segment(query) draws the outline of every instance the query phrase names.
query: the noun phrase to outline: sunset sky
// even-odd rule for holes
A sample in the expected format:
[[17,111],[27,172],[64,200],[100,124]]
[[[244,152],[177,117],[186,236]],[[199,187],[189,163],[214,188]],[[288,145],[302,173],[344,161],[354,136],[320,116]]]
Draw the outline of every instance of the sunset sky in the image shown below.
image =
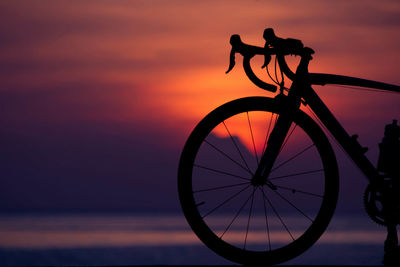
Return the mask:
[[[400,85],[400,5],[398,0],[276,1],[187,1],[181,0],[159,1],[87,0],[81,1],[17,0],[0,2],[0,13],[0,212],[19,210],[31,211],[42,210],[179,210],[176,189],[176,173],[180,152],[189,133],[200,119],[217,106],[235,98],[254,95],[275,96],[257,88],[246,77],[240,63],[226,76],[230,51],[229,38],[231,34],[240,34],[244,42],[263,47],[262,33],[265,28],[272,27],[278,36],[295,38],[317,51],[309,67],[312,72],[331,73],[366,78]],[[375,160],[378,152],[377,143],[382,139],[384,126],[394,119],[400,119],[400,95],[358,91],[335,87],[316,87],[318,92],[350,134],[359,133],[361,143],[370,147],[369,156]]]

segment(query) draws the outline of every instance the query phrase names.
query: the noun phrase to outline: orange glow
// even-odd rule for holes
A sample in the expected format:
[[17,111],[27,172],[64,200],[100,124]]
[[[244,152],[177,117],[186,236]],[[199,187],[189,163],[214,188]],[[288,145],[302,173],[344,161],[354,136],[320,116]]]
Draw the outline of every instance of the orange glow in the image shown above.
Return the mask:
[[217,136],[222,137],[229,137],[229,133],[233,136],[237,136],[252,154],[255,154],[256,151],[258,155],[265,149],[266,136],[268,131],[269,122],[275,119],[276,117],[269,113],[263,112],[252,112],[248,113],[243,113],[236,116],[225,121],[226,129],[223,123],[216,127],[214,132]]
[[[124,216],[120,215],[108,216],[65,216],[43,216],[38,215],[34,216],[10,216],[0,223],[1,227],[0,233],[2,237],[0,241],[0,249],[52,249],[56,248],[63,249],[69,248],[102,247],[153,246],[200,245],[201,243],[192,231],[188,229],[185,220],[180,216]],[[358,229],[354,226],[348,229],[338,224],[335,229],[328,230],[318,242],[328,244],[372,244],[381,245],[385,237],[384,229],[373,227],[369,229]],[[256,217],[252,219],[254,228],[248,234],[248,241],[254,244],[266,243],[265,230],[262,230],[265,225],[265,217]],[[278,243],[288,241],[288,235],[275,220],[271,220],[270,238]],[[228,238],[233,242],[243,242],[243,232],[230,230]],[[212,223],[217,227],[224,229],[226,217],[215,217]],[[301,220],[296,221],[296,217],[285,217],[297,222],[295,226],[302,230]],[[339,217],[342,222],[348,222],[348,218]],[[293,231],[296,237],[301,231]]]
[[[310,65],[310,71],[342,74],[398,83],[398,70],[400,37],[397,24],[390,23],[392,15],[399,11],[400,6],[394,1],[377,2],[370,0],[361,4],[344,1],[327,2],[311,1],[305,9],[302,1],[280,3],[257,1],[247,5],[240,1],[194,2],[169,1],[121,2],[109,3],[101,1],[89,2],[49,1],[42,5],[35,5],[28,1],[22,6],[11,1],[3,4],[7,15],[3,18],[10,32],[4,32],[11,44],[3,46],[1,58],[5,65],[0,92],[38,93],[49,96],[50,100],[40,106],[45,109],[50,101],[65,111],[65,115],[56,114],[50,107],[35,117],[39,120],[88,120],[126,123],[144,131],[168,132],[171,136],[185,134],[206,114],[216,107],[235,98],[253,95],[274,96],[257,88],[246,78],[241,65],[241,56],[237,55],[236,68],[228,76],[224,73],[227,68],[230,47],[229,36],[237,32],[245,43],[263,46],[262,31],[267,27],[273,27],[279,36],[300,39],[306,45],[317,51]],[[369,94],[357,94],[347,93],[343,89],[321,88],[321,94],[335,114],[352,119],[378,117],[386,116],[390,120],[393,113],[399,112],[397,99]],[[253,61],[255,72],[266,79],[266,74],[260,70],[262,58]],[[24,120],[23,109],[16,107],[15,117],[9,120]],[[72,108],[77,104],[79,109]]]
[[[190,230],[171,231],[150,230],[146,231],[89,231],[85,232],[77,231],[55,231],[47,230],[39,231],[18,231],[0,232],[3,238],[0,242],[0,248],[25,249],[46,249],[55,248],[64,249],[68,248],[103,247],[145,246],[165,246],[188,245],[197,245],[201,244],[197,237]],[[377,231],[354,230],[352,231],[338,231],[325,233],[318,243],[339,244],[372,244],[381,245],[384,233]],[[249,243],[256,244],[265,244],[265,231],[250,231],[248,234]],[[286,232],[280,231],[270,231],[270,238],[277,243],[287,243],[290,239]],[[228,237],[229,241],[235,243],[239,243],[243,242],[243,232],[237,231],[230,231]],[[303,232],[292,232],[296,237]]]

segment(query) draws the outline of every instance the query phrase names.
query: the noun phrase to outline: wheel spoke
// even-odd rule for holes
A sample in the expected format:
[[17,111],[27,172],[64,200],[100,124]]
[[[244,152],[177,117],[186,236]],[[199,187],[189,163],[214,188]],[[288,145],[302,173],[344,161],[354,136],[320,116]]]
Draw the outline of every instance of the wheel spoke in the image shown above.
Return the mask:
[[222,239],[222,238],[225,234],[230,228],[234,222],[240,214],[250,199],[251,197],[254,193],[252,193],[246,200],[239,209],[236,213],[233,218],[224,231],[219,238]]
[[223,174],[229,176],[230,176],[244,180],[251,181],[251,179],[240,176],[234,174],[219,170],[211,168],[197,164],[194,164],[193,166],[203,169],[211,171],[216,173]]
[[223,121],[223,124],[226,130],[229,135],[231,140],[234,145],[240,156],[247,168],[248,172],[249,172],[253,175],[249,167],[240,150],[236,142],[230,132],[228,128],[225,123],[225,121]]
[[292,135],[297,126],[297,124],[294,124],[294,126],[290,133],[287,136],[284,141],[283,145],[281,147],[280,152],[282,151],[288,141]]
[[283,226],[286,230],[294,242],[295,239],[286,225],[283,220],[274,207],[272,203],[268,198],[265,193],[263,189],[262,190],[263,196],[267,201],[271,207],[273,211],[282,224]]
[[257,188],[258,187],[254,187],[254,189],[251,195],[251,203],[248,219],[245,238],[244,244],[244,248],[242,249],[246,249],[247,240],[248,236],[249,229],[251,216],[253,208],[254,200],[254,195]]
[[206,140],[203,141],[212,147],[220,153],[229,159],[234,163],[240,167],[244,170],[252,175],[253,175],[251,171],[250,172],[249,168],[244,167],[243,165],[239,163],[224,152],[208,141]]
[[232,195],[221,203],[204,215],[202,217],[203,219],[221,207],[237,196],[251,186],[251,184],[248,185],[244,188]]
[[304,191],[295,189],[296,188],[291,188],[287,187],[274,184],[277,188],[281,188],[282,189],[291,191],[293,193],[299,193],[308,195],[317,197],[322,198],[323,198],[323,195],[319,195],[314,193]]
[[275,120],[274,125],[275,126],[278,120],[278,119],[279,116],[276,112],[277,116],[275,116]]
[[277,117],[277,114],[273,113],[269,121],[268,127],[264,142],[263,148],[262,152],[263,151],[264,154],[266,147],[269,136],[272,123],[273,119],[273,118],[276,114]]
[[324,171],[324,169],[319,169],[317,170],[313,170],[302,172],[296,173],[285,175],[279,176],[268,178],[268,180],[275,180],[285,178],[297,176],[308,174],[310,174]]
[[271,190],[274,192],[281,198],[286,202],[300,213],[305,217],[311,221],[312,223],[313,221],[313,219],[312,219],[306,214],[290,201],[277,191],[275,190]]
[[[266,223],[267,234],[268,240],[269,249],[271,252],[271,248],[270,233],[269,228],[268,217],[266,205],[265,199],[263,196],[263,204],[265,217]],[[261,188],[260,191],[262,192]]]
[[229,188],[235,187],[247,184],[249,184],[249,182],[245,182],[245,183],[234,184],[222,186],[215,187],[203,189],[193,191],[193,193],[205,192],[217,190]]
[[296,154],[287,160],[283,162],[271,170],[271,173],[276,170],[283,166],[289,162],[302,154],[307,151],[314,146],[316,145],[314,143],[312,144]]
[[257,167],[259,163],[258,155],[257,154],[255,142],[253,133],[251,124],[249,116],[249,114],[250,113],[246,112],[249,126],[251,136],[253,145],[254,152],[256,159]]

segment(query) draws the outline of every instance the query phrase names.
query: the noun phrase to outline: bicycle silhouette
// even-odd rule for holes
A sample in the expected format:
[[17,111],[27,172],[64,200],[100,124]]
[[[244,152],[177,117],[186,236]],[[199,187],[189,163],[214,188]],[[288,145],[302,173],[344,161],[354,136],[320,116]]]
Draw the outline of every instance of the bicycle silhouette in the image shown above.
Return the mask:
[[[242,54],[244,70],[250,80],[259,87],[275,93],[279,86],[279,93],[274,98],[262,97],[246,97],[229,102],[217,108],[205,117],[195,128],[187,140],[181,155],[178,172],[178,186],[180,202],[185,216],[192,229],[205,245],[224,258],[242,264],[264,263],[269,265],[281,263],[300,255],[314,244],[326,229],[333,215],[337,203],[339,187],[338,167],[335,155],[325,132],[329,132],[361,170],[369,181],[364,198],[367,213],[376,222],[386,226],[388,231],[385,247],[387,254],[398,246],[396,225],[400,223],[399,190],[400,177],[398,168],[400,151],[399,145],[400,127],[394,122],[386,127],[385,137],[381,144],[380,162],[377,169],[365,156],[366,149],[359,144],[356,136],[349,135],[318,96],[311,86],[333,84],[371,88],[399,93],[400,86],[352,77],[328,74],[308,73],[308,66],[314,52],[311,48],[304,47],[301,41],[293,39],[283,39],[276,36],[271,28],[264,30],[265,47],[252,46],[242,42],[239,35],[232,35],[230,41],[232,47],[228,72],[235,66],[235,53]],[[252,70],[250,62],[255,55],[264,55],[264,67],[277,86],[262,81]],[[295,73],[290,69],[284,57],[289,55],[301,56]],[[268,65],[275,57],[275,78],[269,74]],[[284,86],[285,76],[293,81],[289,89]],[[303,111],[306,107],[314,114],[314,120]]]

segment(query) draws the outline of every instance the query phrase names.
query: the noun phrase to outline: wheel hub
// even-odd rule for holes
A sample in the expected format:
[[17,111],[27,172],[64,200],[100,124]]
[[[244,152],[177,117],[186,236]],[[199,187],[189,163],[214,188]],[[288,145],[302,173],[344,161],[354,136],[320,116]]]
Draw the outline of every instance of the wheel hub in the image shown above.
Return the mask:
[[266,178],[261,176],[254,176],[252,180],[251,179],[251,184],[254,186],[262,186],[266,185],[273,190],[277,190],[277,187],[271,182]]
[[260,176],[257,175],[256,177],[256,175],[252,178],[251,183],[254,186],[262,186],[266,183],[266,179],[264,177]]

